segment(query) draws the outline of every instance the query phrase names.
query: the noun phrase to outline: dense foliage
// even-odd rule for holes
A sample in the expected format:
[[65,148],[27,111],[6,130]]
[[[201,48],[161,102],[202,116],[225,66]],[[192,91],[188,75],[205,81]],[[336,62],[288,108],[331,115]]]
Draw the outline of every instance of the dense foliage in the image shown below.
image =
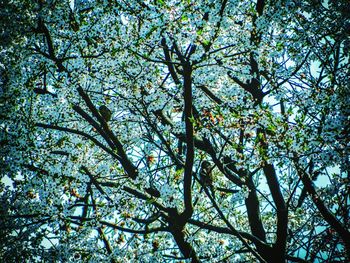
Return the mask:
[[325,262],[344,262],[350,259],[349,205],[350,167],[350,102],[349,95],[350,1],[256,0],[200,0],[109,1],[95,0],[66,1],[50,0],[26,1],[9,1],[1,7],[1,61],[0,68],[1,90],[1,174],[0,257],[5,262],[77,262]]

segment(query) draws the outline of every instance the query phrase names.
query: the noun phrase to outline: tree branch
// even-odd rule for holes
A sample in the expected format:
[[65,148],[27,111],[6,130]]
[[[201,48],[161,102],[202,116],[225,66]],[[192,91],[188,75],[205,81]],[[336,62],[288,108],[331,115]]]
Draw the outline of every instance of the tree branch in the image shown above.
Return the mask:
[[77,90],[80,95],[83,99],[87,105],[91,112],[97,119],[101,124],[102,130],[91,117],[83,112],[79,106],[74,106],[74,109],[84,118],[97,129],[99,130],[107,142],[113,142],[113,150],[116,149],[120,158],[118,159],[126,172],[131,179],[136,179],[138,172],[137,168],[135,167],[129,159],[123,148],[123,145],[110,129],[108,125],[104,119],[93,104],[89,97],[81,87],[78,87]]
[[192,73],[192,69],[190,63],[186,62],[183,66],[184,74],[184,114],[185,118],[186,140],[186,146],[187,146],[185,167],[184,174],[184,198],[185,210],[183,213],[184,219],[190,219],[193,213],[192,198],[192,171],[194,160],[194,130],[193,125],[192,102],[192,79],[191,75]]
[[34,124],[38,127],[40,127],[46,129],[50,129],[62,131],[70,133],[79,135],[84,137],[88,139],[94,143],[106,152],[116,159],[119,160],[120,157],[114,153],[111,149],[108,148],[96,139],[90,135],[78,130],[73,129],[64,127],[62,127],[55,125],[54,125],[39,123]]

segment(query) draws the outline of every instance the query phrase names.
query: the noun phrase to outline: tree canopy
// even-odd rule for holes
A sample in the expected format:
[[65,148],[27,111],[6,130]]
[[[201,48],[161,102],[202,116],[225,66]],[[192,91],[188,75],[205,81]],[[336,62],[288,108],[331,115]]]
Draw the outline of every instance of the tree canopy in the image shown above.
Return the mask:
[[1,32],[0,93],[1,117],[0,130],[1,156],[0,257],[6,262],[278,262],[345,262],[350,259],[349,203],[350,175],[350,101],[349,97],[350,3],[345,0],[259,0],[255,1],[221,0],[143,0],[79,0],[74,1],[40,0],[5,1],[1,9]]

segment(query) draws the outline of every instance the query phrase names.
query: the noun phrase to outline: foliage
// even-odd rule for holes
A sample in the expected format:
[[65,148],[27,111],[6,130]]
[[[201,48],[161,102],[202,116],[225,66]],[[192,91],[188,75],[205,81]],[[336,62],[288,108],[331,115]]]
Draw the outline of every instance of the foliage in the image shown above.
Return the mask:
[[123,262],[258,262],[344,262],[350,258],[349,205],[350,104],[349,89],[350,6],[348,1],[287,0],[271,1],[258,0],[184,1],[101,1],[94,0],[64,1],[47,0],[29,1],[7,1],[1,11],[1,100],[1,222],[0,233],[2,246],[0,256],[5,262],[42,261]]

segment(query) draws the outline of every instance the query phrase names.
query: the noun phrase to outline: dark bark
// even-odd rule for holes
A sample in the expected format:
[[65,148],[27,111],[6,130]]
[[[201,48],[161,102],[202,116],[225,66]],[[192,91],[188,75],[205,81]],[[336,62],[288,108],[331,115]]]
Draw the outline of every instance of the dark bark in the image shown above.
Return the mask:
[[171,232],[173,236],[175,241],[184,257],[186,258],[190,258],[192,263],[193,262],[196,263],[196,262],[200,262],[193,248],[190,243],[188,243],[185,239],[184,229],[183,227],[176,224],[171,224],[170,227],[170,232]]
[[170,51],[165,38],[162,38],[161,42],[161,46],[162,44],[165,60],[166,61],[165,64],[167,65],[169,72],[171,75],[173,79],[175,84],[177,84],[177,85],[181,83],[178,77],[176,72],[175,71],[174,66],[172,63],[170,55]]
[[260,211],[260,207],[259,202],[255,188],[255,186],[250,176],[247,180],[247,184],[249,189],[249,193],[247,198],[246,198],[245,202],[247,209],[249,224],[253,235],[265,242],[266,242],[266,234],[261,220]]
[[184,176],[184,200],[185,210],[182,215],[187,219],[191,218],[193,213],[192,196],[192,171],[194,160],[194,130],[193,126],[192,101],[192,81],[191,76],[192,70],[189,62],[185,61],[183,65],[184,75],[184,114],[185,118],[186,140],[186,158]]
[[266,163],[263,168],[264,173],[272,196],[274,202],[276,206],[277,212],[277,225],[276,240],[273,246],[275,257],[275,262],[285,262],[287,240],[288,222],[288,210],[282,194],[276,173],[274,166],[272,164]]
[[[137,168],[135,167],[129,159],[123,148],[123,146],[119,139],[118,139],[110,129],[107,123],[103,117],[102,117],[97,109],[93,104],[89,97],[81,87],[78,87],[77,90],[79,94],[83,99],[87,105],[89,109],[95,118],[100,122],[101,126],[98,125],[93,119],[89,118],[89,115],[83,112],[78,106],[74,106],[74,109],[85,119],[97,129],[100,131],[101,135],[105,138],[108,143],[112,142],[112,149],[117,151],[119,157],[119,161],[129,177],[132,179],[136,179],[138,172]],[[102,131],[101,128],[99,128],[102,127]]]

